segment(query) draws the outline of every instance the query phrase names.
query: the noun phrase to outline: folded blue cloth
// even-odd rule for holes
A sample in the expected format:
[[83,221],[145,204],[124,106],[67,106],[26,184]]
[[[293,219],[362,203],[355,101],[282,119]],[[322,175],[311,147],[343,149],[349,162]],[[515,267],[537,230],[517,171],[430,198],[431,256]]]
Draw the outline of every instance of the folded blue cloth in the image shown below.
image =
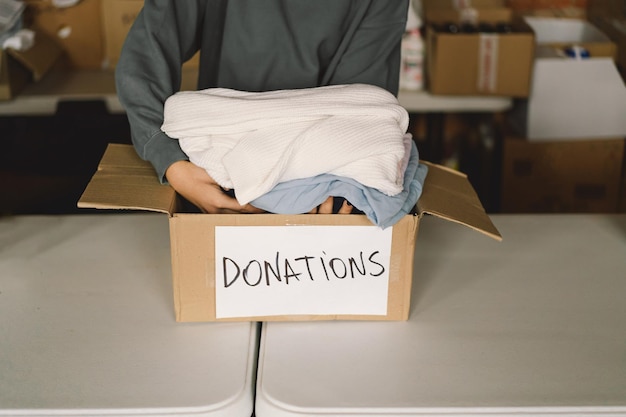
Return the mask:
[[269,212],[280,214],[293,214],[308,213],[331,196],[344,198],[356,208],[364,213],[372,223],[384,229],[393,225],[405,215],[412,211],[421,194],[424,181],[428,171],[428,166],[419,163],[419,154],[416,146],[413,141],[408,164],[404,174],[404,191],[394,196],[388,196],[375,189],[367,187],[352,179],[329,174],[324,174],[308,178],[289,181],[277,184],[273,189],[251,202],[252,205]]

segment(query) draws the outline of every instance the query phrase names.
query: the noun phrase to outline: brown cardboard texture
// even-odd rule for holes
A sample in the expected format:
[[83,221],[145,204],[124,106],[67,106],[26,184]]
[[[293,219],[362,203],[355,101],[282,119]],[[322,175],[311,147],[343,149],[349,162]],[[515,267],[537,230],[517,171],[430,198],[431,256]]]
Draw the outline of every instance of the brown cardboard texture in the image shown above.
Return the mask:
[[463,13],[480,9],[481,10],[502,9],[506,7],[504,0],[422,0],[421,2],[423,15],[426,21],[428,21],[437,16],[440,11],[449,11],[453,10],[459,13]]
[[626,4],[621,0],[588,0],[586,6],[587,16],[590,21],[594,22],[597,17],[602,17],[613,18],[618,20],[622,20],[626,18]]
[[83,0],[69,7],[57,7],[52,0],[27,0],[26,19],[29,27],[47,35],[62,47],[68,63],[72,68],[83,69],[101,69],[103,61],[103,46],[100,9],[100,0]]
[[4,50],[0,50],[0,100],[8,100],[16,96],[30,80],[30,72],[14,59]]
[[592,3],[601,2],[605,0],[507,0],[507,6],[513,9],[517,15],[526,16],[535,16],[573,18],[581,19],[585,18],[588,5]]
[[477,22],[494,23],[508,22],[514,30],[510,33],[447,33],[437,29],[437,24],[448,22],[462,23],[462,19],[458,11],[438,9],[431,12],[427,25],[427,86],[430,93],[444,95],[505,96],[524,98],[528,96],[532,74],[535,47],[534,32],[522,19],[513,19],[509,9],[478,9],[476,16]]
[[624,138],[602,139],[593,138],[586,140],[535,142],[507,134],[504,140],[503,149],[502,188],[501,194],[502,198],[501,208],[503,212],[550,213],[609,213],[618,212],[624,155]]
[[600,30],[608,36],[611,41],[615,44],[616,49],[615,58],[617,66],[623,78],[626,79],[626,16],[615,17],[618,15],[601,14],[599,13],[589,16],[589,21],[593,24]]
[[35,32],[35,44],[29,49],[25,51],[14,50],[9,48],[5,50],[0,50],[0,100],[8,100],[14,97],[31,81],[39,81],[53,66],[61,56],[62,50],[56,42],[44,34],[39,32]]
[[128,209],[141,209],[161,212],[169,214],[175,316],[178,322],[216,321],[345,320],[407,320],[409,313],[415,243],[420,220],[424,215],[429,214],[468,226],[498,240],[501,236],[485,212],[475,192],[464,174],[430,163],[422,195],[417,205],[415,215],[406,215],[392,227],[386,315],[338,314],[277,314],[262,316],[216,318],[216,228],[224,226],[268,226],[270,234],[273,226],[335,226],[342,227],[363,226],[376,227],[363,215],[333,215],[313,214],[291,215],[269,214],[223,214],[219,215],[177,212],[176,193],[168,186],[159,183],[150,165],[138,157],[133,147],[129,145],[110,144],[97,170],[78,203],[81,208]]
[[505,0],[421,0],[423,10],[447,9],[474,8],[498,8],[505,7]]

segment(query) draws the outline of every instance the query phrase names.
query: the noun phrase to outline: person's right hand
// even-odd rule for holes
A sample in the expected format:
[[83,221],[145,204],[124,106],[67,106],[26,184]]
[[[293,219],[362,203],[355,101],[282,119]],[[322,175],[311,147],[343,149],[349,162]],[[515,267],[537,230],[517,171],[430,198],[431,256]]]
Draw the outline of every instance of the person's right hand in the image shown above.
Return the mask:
[[168,182],[178,193],[205,213],[217,214],[224,213],[263,213],[264,211],[249,204],[241,205],[233,198],[226,194],[210,175],[202,168],[188,161],[177,161],[167,169],[165,174]]

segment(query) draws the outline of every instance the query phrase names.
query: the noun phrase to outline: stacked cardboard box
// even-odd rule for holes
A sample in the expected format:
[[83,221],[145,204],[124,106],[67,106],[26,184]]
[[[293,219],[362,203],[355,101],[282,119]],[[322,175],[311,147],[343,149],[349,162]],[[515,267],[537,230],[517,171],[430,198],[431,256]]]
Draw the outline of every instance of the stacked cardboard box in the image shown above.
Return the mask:
[[62,50],[56,42],[43,33],[35,33],[35,41],[33,46],[29,49],[25,51],[21,51],[10,49],[4,50],[0,50],[0,100],[8,100],[13,98],[30,82],[39,80],[51,69],[61,56]]
[[22,51],[10,49],[0,51],[0,100],[8,100],[14,98],[29,82],[37,82],[57,64],[61,62],[70,69],[101,69],[103,65],[103,45],[100,14],[101,4],[100,0],[83,0],[70,7],[57,7],[52,0],[24,0],[25,8],[21,18],[23,27],[32,30],[35,34],[34,46],[29,49]]
[[534,34],[530,27],[522,20],[515,20],[510,8],[505,7],[504,0],[447,1],[435,0],[424,0],[423,5],[427,44],[426,42],[427,82],[429,91],[434,94],[451,95],[479,95],[525,97],[528,95],[534,54]]
[[581,18],[585,18],[586,12],[587,4],[595,2],[597,0],[507,0],[507,5],[513,9],[516,14],[528,16],[558,17]]
[[626,79],[626,2],[619,0],[594,0],[589,2],[587,9],[588,20],[594,24],[608,36],[617,46],[617,65],[623,78]]
[[[28,51],[0,50],[0,100],[13,99],[28,82],[37,81],[57,63],[62,62],[62,70],[113,70],[118,60],[127,33],[143,5],[143,0],[82,0],[68,7],[59,7],[51,0],[24,0],[26,5],[23,15],[23,26],[36,32],[36,38],[40,43]],[[199,61],[199,53],[184,64],[185,68],[197,68]]]
[[82,0],[69,7],[57,7],[52,0],[25,0],[26,10],[24,19],[26,26],[46,35],[53,40],[62,49],[69,67],[79,69],[101,69],[103,62],[103,44],[101,18],[101,0]]
[[[626,3],[622,0],[593,0],[588,2],[587,11],[587,15],[589,20],[606,34],[617,46],[617,54],[616,63],[623,80],[626,80]],[[625,166],[622,183],[622,189],[620,194],[619,211],[626,212],[626,166]]]
[[[44,33],[55,41],[61,47],[65,54],[70,68],[77,69],[113,69],[119,57],[124,40],[137,15],[143,6],[143,0],[82,0],[69,7],[57,7],[52,0],[26,0],[27,8],[26,25],[36,30]],[[185,65],[190,67],[197,66],[199,56],[196,56]]]
[[619,211],[621,203],[622,171],[624,156],[624,138],[535,142],[531,142],[522,137],[509,134],[504,137],[502,167],[501,211],[506,213],[517,212],[535,213],[540,212],[580,213],[584,212],[607,213]]
[[503,150],[502,198],[501,207],[503,211],[550,212],[614,212],[618,210],[624,155],[624,138],[626,134],[626,89],[615,65],[616,45],[601,31],[588,21],[577,19],[530,17],[524,18],[535,32],[537,43],[532,82],[529,97],[515,102],[509,118],[510,129],[505,135]]

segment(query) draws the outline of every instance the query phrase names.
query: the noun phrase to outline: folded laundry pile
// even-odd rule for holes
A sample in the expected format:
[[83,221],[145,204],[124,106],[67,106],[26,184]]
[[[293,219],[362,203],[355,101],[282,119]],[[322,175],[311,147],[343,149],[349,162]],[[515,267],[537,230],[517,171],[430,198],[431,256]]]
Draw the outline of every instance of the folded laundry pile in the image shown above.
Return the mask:
[[427,168],[419,162],[419,155],[411,136],[406,134],[409,120],[408,113],[391,93],[381,88],[363,84],[352,84],[263,92],[247,92],[222,88],[179,92],[167,99],[164,109],[164,122],[161,128],[167,135],[178,140],[191,162],[205,169],[212,178],[224,188],[233,189],[239,204],[250,203],[269,212],[287,214],[308,212],[330,196],[343,197],[368,216],[373,223],[383,228],[390,226],[411,210],[419,197]]

